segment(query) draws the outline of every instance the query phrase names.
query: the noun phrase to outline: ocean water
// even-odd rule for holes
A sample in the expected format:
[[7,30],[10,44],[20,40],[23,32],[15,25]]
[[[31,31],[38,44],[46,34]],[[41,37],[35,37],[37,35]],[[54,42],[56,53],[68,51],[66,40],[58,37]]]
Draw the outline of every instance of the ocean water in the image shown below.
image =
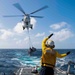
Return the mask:
[[[36,49],[38,50],[31,54],[33,55],[29,56],[28,53],[28,49],[0,49],[0,74],[4,75],[2,74],[5,73],[7,74],[5,75],[13,75],[13,72],[18,71],[16,70],[20,67],[29,66],[34,66],[39,65],[40,67],[40,59],[42,52],[41,54],[41,49]],[[69,60],[70,61],[71,61],[75,62],[75,50],[73,49],[59,49],[55,51],[58,51],[60,53],[65,53],[69,51],[71,51],[71,53],[67,56],[63,58],[57,58],[56,65],[56,67],[58,67],[64,70],[67,70]],[[71,71],[69,71],[75,75],[75,66],[71,65]]]

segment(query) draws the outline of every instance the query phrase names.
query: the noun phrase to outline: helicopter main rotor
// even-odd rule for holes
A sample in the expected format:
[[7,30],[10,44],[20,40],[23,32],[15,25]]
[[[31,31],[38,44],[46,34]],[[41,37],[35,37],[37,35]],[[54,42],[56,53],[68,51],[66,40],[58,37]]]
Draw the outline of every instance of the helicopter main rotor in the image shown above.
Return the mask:
[[35,11],[30,13],[30,14],[26,14],[24,10],[22,8],[19,3],[14,3],[16,4],[13,4],[17,9],[21,11],[24,15],[12,15],[2,16],[5,17],[21,17],[29,15],[31,17],[39,18],[43,18],[43,16],[36,16],[30,15],[33,14],[42,10],[48,8],[48,6],[45,6]]
[[25,12],[20,5],[21,4],[16,3],[14,4],[13,5],[25,15],[26,15]]

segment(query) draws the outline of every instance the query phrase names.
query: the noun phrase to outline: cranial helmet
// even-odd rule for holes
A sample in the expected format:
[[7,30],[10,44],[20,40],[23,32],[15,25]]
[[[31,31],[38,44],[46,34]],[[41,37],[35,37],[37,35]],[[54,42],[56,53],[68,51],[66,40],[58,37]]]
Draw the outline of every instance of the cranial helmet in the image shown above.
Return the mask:
[[46,44],[48,46],[54,46],[54,41],[50,40],[48,40]]

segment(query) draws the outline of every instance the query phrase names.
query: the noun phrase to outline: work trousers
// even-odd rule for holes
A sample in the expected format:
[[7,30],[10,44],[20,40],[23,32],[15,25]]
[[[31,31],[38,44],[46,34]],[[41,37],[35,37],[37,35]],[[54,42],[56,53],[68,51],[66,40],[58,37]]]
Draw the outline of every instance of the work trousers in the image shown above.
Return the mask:
[[40,75],[54,75],[54,71],[53,68],[45,66],[41,66]]

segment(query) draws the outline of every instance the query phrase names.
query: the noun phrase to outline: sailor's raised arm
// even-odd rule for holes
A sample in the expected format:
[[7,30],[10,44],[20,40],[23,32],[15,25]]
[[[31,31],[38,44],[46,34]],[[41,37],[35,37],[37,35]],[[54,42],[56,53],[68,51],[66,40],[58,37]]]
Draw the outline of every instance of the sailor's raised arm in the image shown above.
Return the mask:
[[53,34],[54,33],[51,34],[47,37],[44,39],[42,43],[45,44],[46,44],[46,42]]
[[49,35],[48,38],[50,38],[53,34],[53,33]]
[[69,53],[70,55],[70,50],[69,52],[62,54],[61,54],[57,52],[56,51],[56,55],[58,58],[62,58],[68,55]]
[[53,33],[51,34],[42,41],[42,46],[45,46],[46,45],[46,41],[53,35]]

